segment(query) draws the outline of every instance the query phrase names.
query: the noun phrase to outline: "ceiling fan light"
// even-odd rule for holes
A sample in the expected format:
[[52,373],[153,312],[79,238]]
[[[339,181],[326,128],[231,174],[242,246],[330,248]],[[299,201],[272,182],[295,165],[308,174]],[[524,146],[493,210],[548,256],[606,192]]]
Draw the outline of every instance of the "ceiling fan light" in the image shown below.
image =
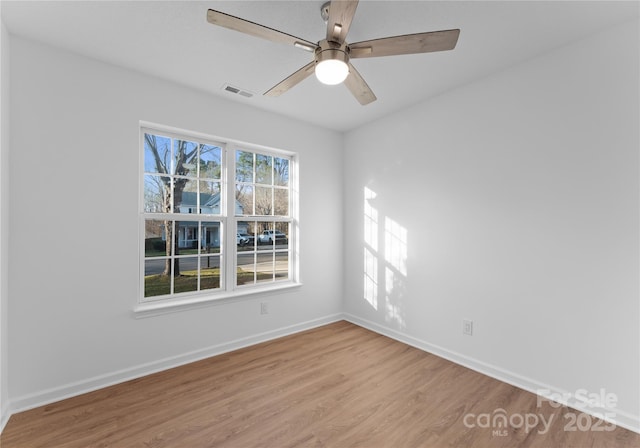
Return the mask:
[[315,73],[318,80],[322,83],[328,85],[336,85],[341,83],[345,80],[349,73],[349,67],[345,62],[337,59],[326,59],[317,63],[315,69]]

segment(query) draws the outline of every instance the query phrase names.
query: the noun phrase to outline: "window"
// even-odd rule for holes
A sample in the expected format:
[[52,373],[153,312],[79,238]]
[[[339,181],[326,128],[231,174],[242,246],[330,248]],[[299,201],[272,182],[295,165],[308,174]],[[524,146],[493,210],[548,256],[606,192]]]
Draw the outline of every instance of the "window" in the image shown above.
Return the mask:
[[295,284],[294,260],[295,230],[292,172],[295,167],[294,154],[273,150],[267,150],[240,143],[157,126],[143,125],[141,131],[142,170],[141,205],[141,304],[173,304],[232,297],[250,292]]
[[237,226],[241,234],[249,236],[249,244],[245,244],[240,247],[237,254],[238,277],[237,284],[248,285],[285,279],[289,277],[289,240],[291,220],[289,213],[289,159],[245,150],[237,150],[235,154],[236,167],[235,174],[235,189],[238,206],[236,213],[240,217]]

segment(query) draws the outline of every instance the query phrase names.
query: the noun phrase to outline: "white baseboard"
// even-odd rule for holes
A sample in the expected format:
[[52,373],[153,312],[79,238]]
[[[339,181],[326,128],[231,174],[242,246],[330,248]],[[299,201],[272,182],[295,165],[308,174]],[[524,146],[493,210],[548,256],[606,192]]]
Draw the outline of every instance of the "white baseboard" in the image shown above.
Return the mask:
[[8,421],[11,416],[9,404],[5,402],[3,402],[1,407],[0,408],[0,434],[2,434],[2,432]]
[[223,343],[171,357],[83,380],[62,386],[40,391],[12,399],[6,413],[2,412],[2,416],[8,420],[10,415],[96,390],[141,377],[239,349],[338,321],[343,320],[343,315],[340,313],[316,319]]
[[538,395],[538,391],[548,391],[548,396],[569,397],[563,404],[584,413],[598,417],[609,414],[615,415],[614,419],[608,419],[611,423],[640,434],[640,416],[627,412],[618,408],[602,409],[595,409],[586,403],[575,398],[571,393],[509,371],[504,369],[426,342],[404,333],[348,313],[344,313],[344,319],[352,323],[440,357],[478,372],[532,393]]

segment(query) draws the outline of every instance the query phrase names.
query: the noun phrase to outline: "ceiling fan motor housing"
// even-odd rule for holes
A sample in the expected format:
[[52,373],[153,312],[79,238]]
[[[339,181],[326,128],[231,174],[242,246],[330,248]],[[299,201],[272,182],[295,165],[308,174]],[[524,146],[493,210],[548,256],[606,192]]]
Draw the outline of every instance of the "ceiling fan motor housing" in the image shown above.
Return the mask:
[[315,59],[316,65],[323,61],[331,59],[334,60],[338,60],[347,64],[349,63],[349,59],[348,48],[346,44],[341,44],[325,40],[321,40],[319,44],[315,51]]
[[329,85],[334,85],[342,83],[349,75],[350,69],[348,50],[345,44],[341,44],[325,40],[320,42],[315,51],[315,73],[317,78],[321,83]]

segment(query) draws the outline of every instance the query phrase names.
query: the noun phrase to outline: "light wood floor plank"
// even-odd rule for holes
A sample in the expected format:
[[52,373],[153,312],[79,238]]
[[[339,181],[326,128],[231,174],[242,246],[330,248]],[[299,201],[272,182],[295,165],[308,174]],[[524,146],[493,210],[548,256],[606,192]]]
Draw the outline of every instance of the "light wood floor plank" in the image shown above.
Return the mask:
[[[609,432],[565,431],[565,414],[578,412],[565,407],[552,408],[547,402],[538,408],[535,395],[346,322],[339,322],[319,328],[250,347],[124,383],[12,416],[0,439],[1,448],[108,447],[182,448],[201,447],[367,447],[510,447],[534,448],[541,447],[587,447],[640,448],[640,435],[620,428]],[[500,409],[507,415],[543,414],[546,420],[552,419],[550,430],[545,433],[542,423],[528,431],[521,427],[506,427],[501,435],[493,432],[496,428],[466,427],[465,415],[493,414]]]

